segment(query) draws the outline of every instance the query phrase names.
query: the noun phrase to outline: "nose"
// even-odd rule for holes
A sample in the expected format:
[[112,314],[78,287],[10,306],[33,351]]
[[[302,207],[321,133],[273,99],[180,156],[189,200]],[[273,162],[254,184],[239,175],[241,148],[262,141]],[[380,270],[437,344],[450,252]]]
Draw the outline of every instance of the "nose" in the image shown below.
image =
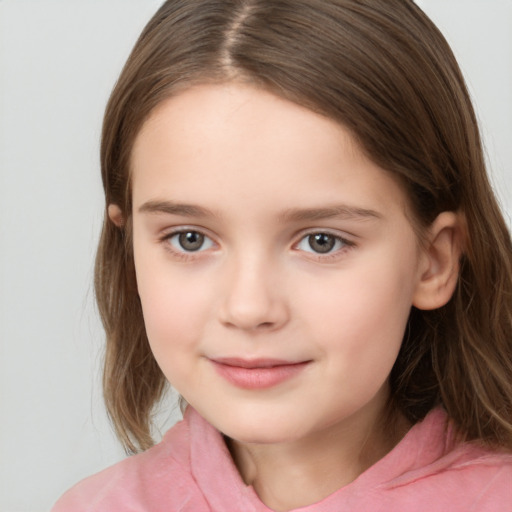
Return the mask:
[[259,258],[254,256],[242,258],[230,266],[224,287],[220,315],[220,322],[229,327],[234,327],[248,331],[270,331],[278,329],[285,325],[289,319],[289,308],[281,280],[277,277],[279,273],[270,262],[263,258]]

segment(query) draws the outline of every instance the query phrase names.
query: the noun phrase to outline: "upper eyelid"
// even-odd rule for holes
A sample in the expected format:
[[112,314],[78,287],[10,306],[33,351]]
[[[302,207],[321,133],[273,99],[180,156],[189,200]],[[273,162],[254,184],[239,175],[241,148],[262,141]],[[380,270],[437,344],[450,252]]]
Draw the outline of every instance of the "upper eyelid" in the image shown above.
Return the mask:
[[168,238],[174,235],[187,232],[196,232],[214,240],[215,236],[210,230],[198,226],[190,225],[180,225],[178,226],[172,226],[164,228],[159,231],[159,236],[163,239]]
[[340,230],[329,228],[313,228],[302,230],[296,234],[295,238],[297,243],[306,237],[316,234],[326,234],[332,236],[345,242],[355,244],[355,239],[359,238],[357,235],[343,231],[342,233]]

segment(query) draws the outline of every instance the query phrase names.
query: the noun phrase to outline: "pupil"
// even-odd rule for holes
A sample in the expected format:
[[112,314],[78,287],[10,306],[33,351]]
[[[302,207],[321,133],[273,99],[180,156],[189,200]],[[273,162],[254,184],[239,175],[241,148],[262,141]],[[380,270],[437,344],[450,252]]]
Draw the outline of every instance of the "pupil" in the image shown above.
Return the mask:
[[195,232],[187,232],[179,234],[179,242],[182,248],[188,251],[196,251],[201,248],[204,242],[204,237],[202,234]]
[[335,238],[329,234],[321,233],[317,233],[319,234],[310,235],[308,241],[310,246],[315,252],[322,253],[326,253],[332,250],[335,244]]

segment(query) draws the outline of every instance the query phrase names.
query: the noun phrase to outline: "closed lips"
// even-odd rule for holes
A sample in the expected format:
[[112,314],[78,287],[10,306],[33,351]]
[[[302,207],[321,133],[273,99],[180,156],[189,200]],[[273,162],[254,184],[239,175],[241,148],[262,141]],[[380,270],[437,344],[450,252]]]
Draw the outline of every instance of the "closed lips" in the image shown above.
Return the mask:
[[219,374],[232,384],[238,387],[246,389],[263,389],[276,386],[298,375],[311,361],[302,361],[298,362],[269,359],[249,360],[234,358],[212,359],[215,368]]

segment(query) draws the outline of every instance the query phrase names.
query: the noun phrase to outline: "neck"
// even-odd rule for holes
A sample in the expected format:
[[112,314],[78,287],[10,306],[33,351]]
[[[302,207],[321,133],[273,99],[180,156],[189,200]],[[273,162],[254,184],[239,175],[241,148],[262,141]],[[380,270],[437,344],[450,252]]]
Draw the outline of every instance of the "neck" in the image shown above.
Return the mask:
[[235,463],[245,483],[252,486],[264,504],[276,512],[282,512],[316,503],[354,480],[393,448],[411,427],[400,414],[395,414],[391,421],[381,408],[375,415],[358,413],[340,423],[328,427],[299,440],[272,444],[250,444],[228,439],[227,442]]

